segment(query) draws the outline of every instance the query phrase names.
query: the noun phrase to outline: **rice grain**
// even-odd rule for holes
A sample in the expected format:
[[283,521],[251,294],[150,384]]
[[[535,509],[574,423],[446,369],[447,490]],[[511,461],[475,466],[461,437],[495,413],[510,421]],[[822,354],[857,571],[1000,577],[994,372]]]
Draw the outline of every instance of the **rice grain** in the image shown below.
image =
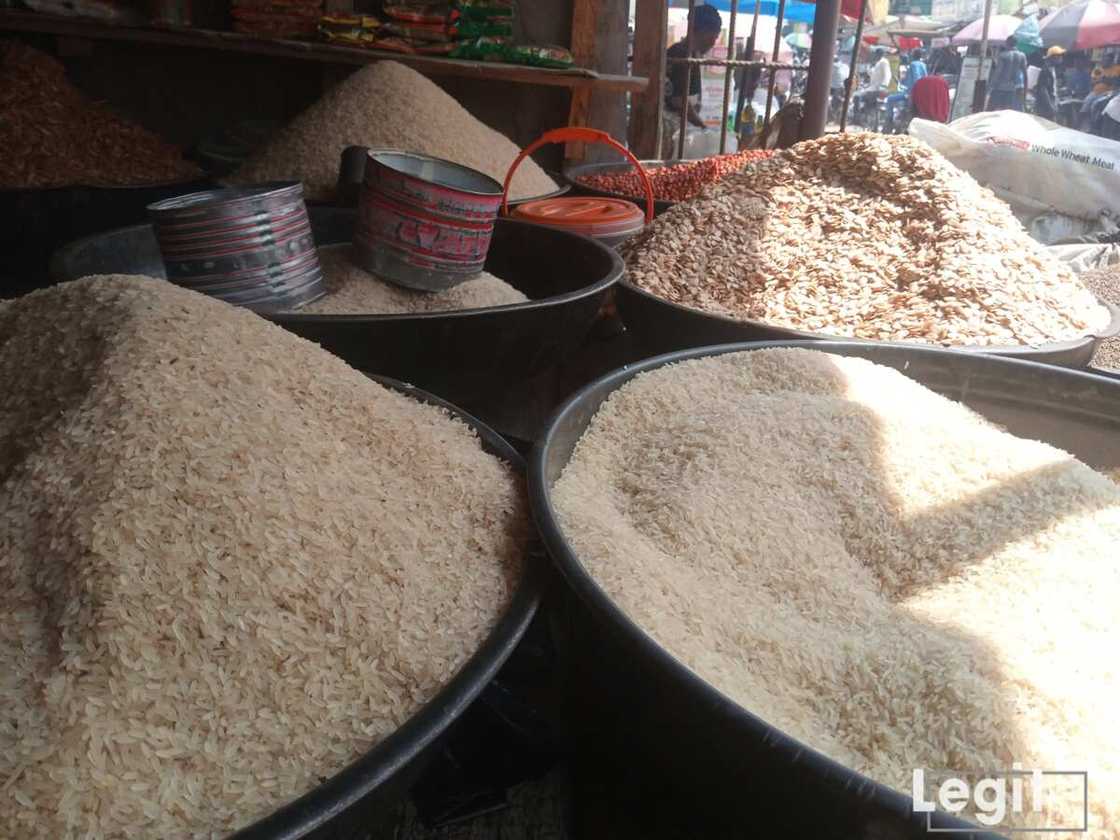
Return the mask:
[[[1099,300],[1120,306],[1120,264],[1115,264],[1085,271],[1077,276]],[[1095,353],[1091,363],[1096,367],[1120,371],[1120,336],[1102,340]]]
[[355,265],[350,256],[351,246],[345,244],[320,247],[318,251],[327,295],[297,311],[301,314],[406,314],[476,309],[527,302],[529,298],[506,282],[486,272],[446,291],[430,293],[405,288],[376,276]]
[[[502,183],[520,149],[505,136],[483,124],[431,80],[399,62],[382,61],[356,71],[294,119],[263,149],[254,154],[230,179],[237,184],[292,179],[302,180],[307,199],[330,200],[334,197],[342,150],[351,145],[397,149],[438,157],[475,169]],[[515,174],[510,193],[513,198],[533,197],[556,191],[557,185],[532,159],[526,159]]]
[[[596,580],[626,614],[690,669],[762,719],[847,766],[902,791],[910,791],[914,767],[934,778],[975,778],[1020,761],[1025,768],[1088,770],[1091,832],[1085,838],[1116,838],[1120,829],[1120,734],[1113,722],[1120,672],[1112,652],[1120,597],[1120,488],[1067,454],[1045,444],[1013,437],[958,404],[937,395],[893,370],[861,360],[802,350],[764,350],[683,362],[642,374],[619,389],[599,408],[552,493],[565,536]],[[1078,825],[1082,806],[1079,790],[1054,797],[1044,812],[1049,825]]]
[[490,631],[515,586],[527,527],[520,483],[509,467],[483,451],[474,432],[444,411],[383,388],[338,359],[251,313],[148,277],[93,277],[30,294],[0,307],[0,655],[0,837],[18,838],[223,837],[317,785],[396,729],[445,685]]

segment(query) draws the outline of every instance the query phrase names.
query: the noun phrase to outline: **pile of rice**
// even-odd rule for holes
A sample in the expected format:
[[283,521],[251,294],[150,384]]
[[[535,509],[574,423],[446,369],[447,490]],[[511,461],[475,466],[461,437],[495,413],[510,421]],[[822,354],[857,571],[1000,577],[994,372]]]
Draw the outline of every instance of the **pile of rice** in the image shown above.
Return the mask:
[[[307,199],[328,201],[334,197],[342,151],[349,145],[399,149],[449,160],[482,172],[501,183],[520,150],[512,141],[479,121],[431,80],[398,62],[382,61],[358,70],[299,115],[268,144],[252,156],[230,179],[237,184],[292,179],[302,180]],[[514,198],[534,197],[555,191],[558,185],[533,161],[527,158],[516,171],[509,195]]]
[[[1019,762],[1026,768],[1089,770],[1090,838],[1120,837],[1120,731],[1113,720],[1120,683],[1115,634],[1120,608],[1120,487],[1059,449],[1009,435],[969,410],[884,367],[809,350],[765,350],[684,362],[638,376],[604,402],[552,492],[565,535],[598,583],[632,619],[691,669],[762,719],[861,773],[909,793],[913,768],[927,768],[927,780],[953,775],[972,779]],[[1079,778],[1071,785],[1051,780],[1045,825],[1080,825],[1082,801]]]
[[318,251],[327,295],[298,310],[299,314],[406,314],[475,309],[527,302],[529,298],[506,282],[486,272],[446,291],[432,293],[408,289],[374,275],[355,265],[351,258],[351,246],[345,244],[320,247]]
[[311,789],[396,729],[443,687],[481,643],[505,608],[517,579],[527,526],[520,480],[507,465],[483,451],[474,432],[444,411],[383,388],[320,349],[250,313],[148,277],[103,276],[58,286],[0,305],[0,587],[0,835],[7,838],[116,837],[223,837]]
[[864,134],[828,134],[760,160],[706,188],[697,198],[674,206],[624,246],[629,281],[666,300],[729,317],[756,320],[794,329],[858,338],[954,345],[1031,345],[1077,338],[1107,326],[1110,315],[1079,282],[1071,270],[1030,237],[1007,205],[924,143],[911,137]]
[[[1078,278],[1101,300],[1120,307],[1120,264],[1112,264],[1082,272]],[[1120,370],[1120,337],[1114,337],[1100,342],[1091,363],[1097,367],[1114,370]]]

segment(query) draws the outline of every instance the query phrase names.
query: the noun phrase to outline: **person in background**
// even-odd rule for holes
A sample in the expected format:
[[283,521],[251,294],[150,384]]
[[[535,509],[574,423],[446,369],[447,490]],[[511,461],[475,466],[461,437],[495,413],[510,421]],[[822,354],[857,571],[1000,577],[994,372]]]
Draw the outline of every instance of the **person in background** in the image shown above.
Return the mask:
[[1110,54],[1105,60],[1100,68],[1094,69],[1092,73],[1093,86],[1089,96],[1085,98],[1078,115],[1078,126],[1084,130],[1090,130],[1106,105],[1120,87],[1120,69],[1115,54]]
[[669,159],[676,156],[675,138],[680,129],[680,119],[683,112],[688,124],[704,130],[706,126],[700,116],[700,102],[702,87],[700,65],[693,65],[690,74],[687,63],[671,61],[675,59],[704,57],[714,47],[722,29],[722,19],[717,9],[709,4],[694,6],[690,16],[690,25],[693,31],[693,51],[689,57],[687,37],[670,47],[667,52],[667,85],[663,124],[663,139],[662,158]]
[[1065,77],[1071,98],[1084,99],[1090,94],[1092,87],[1092,80],[1086,56],[1079,54],[1073,56]]
[[864,110],[875,107],[880,93],[888,89],[892,81],[892,73],[891,66],[884,49],[875,47],[871,54],[872,67],[869,73],[868,86],[857,94]]
[[1027,63],[1025,55],[1017,48],[1015,36],[1009,36],[991,72],[988,110],[1023,110],[1027,75]]
[[899,80],[898,92],[888,96],[886,100],[886,108],[888,124],[893,125],[895,118],[895,110],[901,103],[910,99],[910,94],[915,83],[929,74],[920,49],[915,49],[908,57],[904,56],[902,60],[905,68],[905,76]]
[[1095,95],[1100,95],[1110,93],[1114,90],[1120,79],[1120,58],[1117,53],[1113,52],[1106,55],[1100,67],[1094,70],[1091,75],[1093,86],[1091,93]]
[[832,67],[830,86],[832,92],[843,92],[850,74],[850,61],[837,50]]
[[1035,108],[1035,115],[1051,121],[1056,121],[1058,113],[1058,100],[1057,69],[1065,50],[1058,46],[1053,46],[1047,51],[1043,65],[1039,73],[1034,92]]
[[949,87],[945,79],[938,75],[927,75],[916,81],[911,91],[911,101],[915,117],[942,123],[947,123],[950,115],[950,94]]

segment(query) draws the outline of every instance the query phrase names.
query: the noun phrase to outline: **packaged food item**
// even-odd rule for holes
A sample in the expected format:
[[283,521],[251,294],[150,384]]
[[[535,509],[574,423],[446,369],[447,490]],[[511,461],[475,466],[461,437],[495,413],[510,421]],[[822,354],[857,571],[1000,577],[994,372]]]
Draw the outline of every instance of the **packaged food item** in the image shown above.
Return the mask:
[[512,18],[480,19],[472,19],[459,16],[457,12],[453,11],[451,16],[450,31],[454,38],[462,40],[471,40],[483,37],[495,37],[510,38],[513,34]]
[[490,61],[507,61],[509,46],[508,39],[499,37],[481,37],[471,40],[458,41],[450,56],[457,58]]
[[574,58],[568,49],[552,45],[511,45],[507,51],[507,60],[513,63],[549,68],[560,69],[571,68],[574,64]]
[[455,0],[455,10],[464,18],[488,20],[503,17],[513,19],[515,12],[515,0]]
[[336,15],[323,16],[319,22],[319,32],[322,37],[329,42],[347,46],[368,47],[378,36],[378,32],[381,25],[379,20],[375,17],[363,15]]
[[449,42],[454,39],[445,21],[438,24],[407,23],[396,21],[391,21],[385,24],[385,31],[410,41],[416,46],[430,42]]
[[405,54],[415,54],[416,50],[412,44],[405,39],[395,36],[379,36],[375,40],[368,44],[369,48],[397,52]]
[[450,7],[445,3],[417,2],[409,2],[405,0],[396,0],[396,2],[386,3],[383,8],[385,14],[392,20],[410,24],[446,25],[450,14]]

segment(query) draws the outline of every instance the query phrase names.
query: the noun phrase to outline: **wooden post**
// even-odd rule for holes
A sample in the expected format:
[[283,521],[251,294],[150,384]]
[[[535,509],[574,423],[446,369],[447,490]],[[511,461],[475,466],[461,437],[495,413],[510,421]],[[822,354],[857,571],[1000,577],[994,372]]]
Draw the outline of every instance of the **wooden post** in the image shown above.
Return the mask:
[[[593,64],[596,54],[595,46],[597,21],[602,11],[604,0],[574,0],[571,42],[570,48],[576,65],[582,67],[588,67]],[[568,125],[575,127],[587,127],[591,103],[591,89],[573,89],[571,97]],[[585,144],[572,142],[565,145],[565,160],[575,162],[583,160],[585,153]]]
[[841,0],[816,0],[816,5],[803,117],[800,132],[800,140],[813,139],[823,135],[826,127],[830,100],[832,71],[840,13]]
[[867,12],[868,0],[862,0],[860,9],[860,13],[854,38],[854,43],[850,62],[848,78],[845,83],[844,98],[840,121],[840,131],[844,132],[846,128],[848,111],[853,91],[857,85],[858,75],[857,71],[859,55],[862,45],[862,35]]
[[989,47],[989,31],[990,21],[993,9],[993,0],[986,0],[980,46],[980,62],[977,79],[975,84],[972,108],[972,112],[976,113],[984,110],[987,96],[987,83],[990,70],[986,74],[987,55]]
[[662,0],[636,0],[633,60],[631,72],[635,75],[649,77],[649,84],[643,92],[631,94],[628,136],[629,147],[639,159],[656,159],[661,157],[662,125],[666,71],[667,27],[667,4]]

